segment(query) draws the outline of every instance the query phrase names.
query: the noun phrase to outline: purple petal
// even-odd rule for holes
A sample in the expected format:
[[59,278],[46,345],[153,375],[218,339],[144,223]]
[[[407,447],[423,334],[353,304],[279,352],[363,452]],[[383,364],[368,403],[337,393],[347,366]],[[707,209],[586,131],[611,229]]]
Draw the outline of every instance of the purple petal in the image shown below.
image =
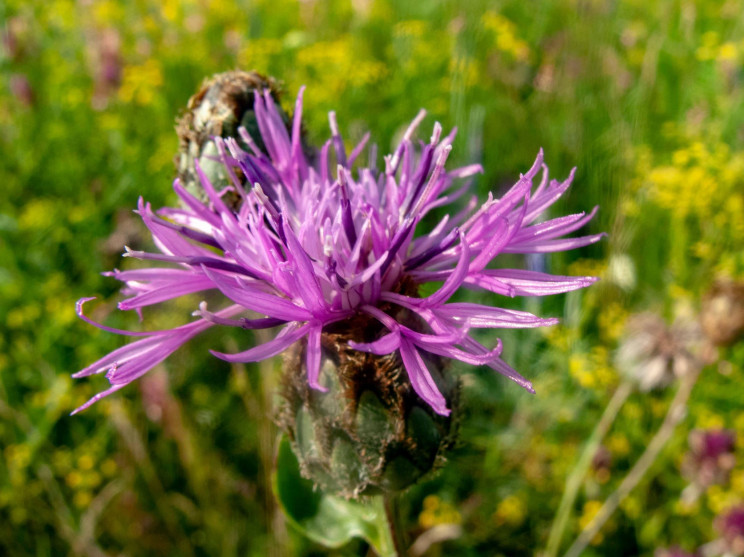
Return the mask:
[[321,355],[321,336],[322,326],[314,326],[309,329],[308,333],[306,362],[308,383],[311,388],[324,392],[327,392],[326,388],[320,385],[318,381],[320,373]]
[[552,318],[543,319],[527,312],[500,308],[471,303],[450,303],[435,309],[435,313],[450,318],[466,321],[469,326],[479,328],[530,328],[554,325],[558,323],[558,319]]
[[420,305],[423,307],[432,307],[446,302],[455,292],[463,282],[468,272],[469,264],[470,251],[467,243],[464,239],[464,235],[460,232],[460,258],[455,268],[447,278],[441,288],[430,296],[421,300]]
[[458,360],[471,365],[487,365],[498,358],[502,351],[502,345],[500,339],[493,350],[487,352],[474,354],[469,352],[464,351],[449,345],[445,345],[422,342],[415,342],[416,346],[431,353],[444,357]]
[[400,353],[402,360],[414,390],[420,397],[432,407],[435,412],[446,417],[450,414],[446,401],[438,389],[429,371],[420,355],[411,342],[401,337]]
[[[487,365],[496,371],[515,382],[534,395],[535,391],[531,383],[509,365],[499,358],[491,361]],[[483,354],[488,352],[487,349],[471,337],[466,337],[463,343],[465,347],[470,349],[474,354]]]
[[215,288],[214,283],[207,277],[192,274],[190,277],[184,277],[179,280],[159,281],[161,283],[147,291],[122,301],[118,305],[119,309],[124,310],[128,310],[139,308],[158,303],[188,294]]
[[284,298],[264,292],[246,282],[236,278],[232,280],[205,268],[205,273],[214,283],[217,288],[230,299],[246,308],[268,316],[291,321],[305,321],[312,318],[312,314],[306,309],[299,306]]
[[548,253],[575,249],[596,243],[607,235],[605,232],[599,234],[581,237],[555,240],[546,240],[531,242],[527,242],[511,245],[503,249],[503,253]]
[[312,311],[321,309],[323,305],[323,296],[312,262],[310,258],[298,241],[294,233],[285,220],[284,227],[284,232],[287,242],[287,248],[292,261],[295,265],[297,276],[298,293],[305,303],[306,307]]
[[379,355],[384,355],[392,353],[400,347],[400,333],[396,330],[386,335],[375,341],[368,343],[362,343],[353,341],[349,341],[349,345],[354,349]]
[[[497,270],[486,270],[480,275],[485,281],[494,280],[499,284],[511,287],[516,295],[539,296],[563,293],[571,291],[591,285],[598,280],[597,278],[581,276],[576,277],[552,275],[536,271],[509,269],[499,269]],[[466,283],[472,279],[473,284],[484,285],[476,281],[478,277],[468,277]]]
[[130,336],[150,337],[159,333],[161,331],[145,332],[136,332],[113,328],[104,325],[96,322],[84,315],[83,309],[84,303],[97,299],[94,297],[80,298],[76,303],[76,315],[84,321],[100,329],[110,332],[123,335]]
[[231,362],[253,362],[262,360],[279,354],[294,343],[306,335],[312,327],[310,324],[300,325],[296,323],[291,323],[280,331],[275,338],[269,341],[242,352],[231,354],[227,354],[211,350],[209,351],[218,358]]

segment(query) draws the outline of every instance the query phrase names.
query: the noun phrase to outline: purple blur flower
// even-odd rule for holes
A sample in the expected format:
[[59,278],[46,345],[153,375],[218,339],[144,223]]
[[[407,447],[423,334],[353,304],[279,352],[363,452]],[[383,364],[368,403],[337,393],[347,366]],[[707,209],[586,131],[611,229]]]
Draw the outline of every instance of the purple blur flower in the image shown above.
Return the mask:
[[736,463],[735,451],[736,436],[734,430],[721,429],[717,430],[693,430],[689,435],[689,442],[690,450],[686,455],[682,465],[682,471],[684,476],[700,488],[704,489],[713,485],[727,483],[731,472]]
[[[79,411],[137,379],[193,337],[215,325],[253,329],[281,327],[274,339],[236,354],[212,353],[229,362],[252,362],[275,356],[302,339],[306,342],[307,384],[320,391],[321,335],[325,328],[364,313],[379,321],[387,332],[373,342],[348,342],[353,349],[380,355],[399,352],[414,391],[440,415],[449,415],[448,405],[434,382],[421,351],[475,365],[487,365],[532,392],[531,384],[500,358],[501,342],[488,349],[469,335],[470,329],[539,327],[557,323],[526,312],[448,300],[461,287],[510,296],[539,296],[565,292],[591,285],[596,278],[557,276],[535,271],[488,267],[499,254],[545,253],[582,247],[598,241],[602,234],[569,239],[564,237],[585,225],[597,210],[538,222],[539,216],[569,188],[574,172],[563,182],[549,180],[541,151],[527,173],[499,200],[490,195],[480,207],[473,196],[458,213],[445,215],[432,230],[420,231],[419,223],[432,209],[450,204],[468,191],[468,178],[481,171],[479,164],[445,171],[455,132],[442,138],[442,127],[435,123],[430,142],[417,149],[412,138],[425,113],[417,115],[393,154],[384,158],[384,170],[354,165],[365,147],[368,137],[347,154],[333,112],[329,115],[331,135],[312,164],[303,149],[301,134],[302,95],[300,91],[289,131],[269,92],[255,95],[254,109],[265,153],[243,128],[239,131],[247,152],[233,139],[214,138],[221,160],[233,186],[218,192],[197,163],[196,169],[208,201],[202,202],[184,189],[178,180],[173,184],[183,208],[163,208],[156,212],[141,199],[137,211],[151,233],[160,253],[127,250],[124,256],[171,265],[109,273],[126,284],[119,310],[135,310],[198,291],[219,290],[229,303],[214,313],[203,302],[193,314],[199,319],[175,329],[138,333],[112,329],[83,316],[83,298],[78,304],[78,314],[89,323],[116,333],[141,337],[73,375],[78,378],[104,372],[112,386],[74,411]],[[419,315],[426,330],[416,330],[396,320],[395,307]],[[432,295],[422,298],[411,296],[411,284],[443,283]],[[225,201],[228,189],[238,205]],[[541,171],[543,176],[535,189],[532,182]]]
[[744,556],[744,506],[738,506],[730,509],[722,515],[718,516],[714,522],[714,526],[721,534],[722,551],[727,555],[738,556]]

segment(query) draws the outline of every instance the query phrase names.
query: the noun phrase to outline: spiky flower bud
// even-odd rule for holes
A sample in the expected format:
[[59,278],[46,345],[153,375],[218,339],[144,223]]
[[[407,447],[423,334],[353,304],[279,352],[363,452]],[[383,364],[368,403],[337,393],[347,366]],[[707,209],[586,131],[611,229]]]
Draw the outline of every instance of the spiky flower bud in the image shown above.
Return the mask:
[[[361,315],[341,324],[332,324],[321,334],[321,368],[319,382],[326,392],[309,388],[306,380],[307,374],[306,360],[307,342],[298,342],[285,354],[280,424],[289,436],[303,474],[325,490],[348,498],[403,489],[413,484],[443,461],[444,454],[455,440],[458,411],[458,382],[453,376],[444,374],[446,362],[434,354],[425,354],[424,358],[433,380],[452,411],[448,416],[439,415],[415,393],[398,353],[377,355],[352,349],[349,343],[371,343],[385,334],[382,325],[370,316]],[[398,310],[397,321],[422,326],[421,320],[406,310]],[[408,282],[402,293],[417,295],[415,284]]]

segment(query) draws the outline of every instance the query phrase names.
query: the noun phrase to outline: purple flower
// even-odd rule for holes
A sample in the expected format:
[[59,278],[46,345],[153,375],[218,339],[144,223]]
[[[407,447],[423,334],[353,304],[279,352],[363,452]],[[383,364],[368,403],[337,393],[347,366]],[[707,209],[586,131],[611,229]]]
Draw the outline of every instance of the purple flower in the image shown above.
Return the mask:
[[736,463],[735,452],[736,435],[733,430],[719,429],[721,430],[693,430],[689,435],[690,450],[686,455],[682,465],[683,475],[697,486],[702,489],[718,484],[724,484],[728,481],[730,474]]
[[[326,326],[364,314],[379,321],[387,332],[371,342],[348,342],[353,349],[382,355],[398,351],[415,392],[440,415],[450,412],[428,369],[422,352],[490,367],[531,391],[531,384],[500,358],[501,343],[490,349],[472,338],[469,329],[540,327],[558,322],[521,311],[449,300],[459,288],[483,290],[506,296],[539,296],[570,291],[590,285],[596,278],[557,276],[535,271],[489,267],[499,254],[540,254],[582,247],[598,241],[603,234],[564,238],[587,223],[597,210],[538,222],[539,217],[569,188],[574,172],[564,181],[549,180],[541,151],[530,170],[499,200],[490,195],[480,207],[473,196],[458,213],[445,215],[431,230],[421,230],[420,221],[435,208],[450,204],[468,191],[470,177],[482,170],[477,164],[448,171],[444,169],[455,133],[442,137],[442,126],[435,124],[430,142],[416,148],[412,138],[425,113],[418,114],[393,154],[384,158],[384,170],[354,165],[364,149],[369,136],[347,154],[333,112],[329,116],[332,135],[312,163],[304,151],[301,138],[302,90],[299,94],[289,131],[268,91],[256,95],[254,109],[265,153],[244,129],[239,130],[247,152],[233,139],[215,138],[222,165],[233,186],[218,192],[197,163],[196,169],[207,199],[204,203],[186,191],[178,181],[173,184],[183,208],[163,208],[156,212],[141,199],[137,211],[150,231],[160,253],[127,250],[124,256],[171,265],[109,273],[126,284],[119,310],[135,310],[187,294],[218,289],[229,303],[213,314],[203,302],[194,314],[198,320],[171,330],[139,333],[117,330],[94,323],[82,314],[84,299],[78,303],[78,315],[105,330],[142,337],[73,375],[78,378],[106,371],[111,387],[77,409],[76,413],[141,376],[191,338],[214,325],[252,329],[281,327],[274,339],[236,354],[212,353],[229,362],[252,362],[275,356],[303,338],[306,343],[307,383],[320,391],[321,334]],[[398,321],[391,306],[421,317],[421,331]],[[423,298],[412,296],[411,284],[443,283],[433,294]],[[541,171],[543,176],[535,189],[532,182]],[[239,203],[227,202],[227,190]]]
[[740,556],[744,556],[744,506],[738,506],[730,509],[725,513],[717,517],[713,525],[721,534],[722,551],[729,555]]

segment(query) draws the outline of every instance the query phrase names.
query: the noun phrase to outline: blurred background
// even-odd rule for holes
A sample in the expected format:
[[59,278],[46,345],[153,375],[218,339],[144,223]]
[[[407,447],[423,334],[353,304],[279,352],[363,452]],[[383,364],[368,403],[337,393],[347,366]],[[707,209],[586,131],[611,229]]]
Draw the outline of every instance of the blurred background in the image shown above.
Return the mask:
[[[4,555],[224,555],[322,555],[323,548],[303,539],[284,523],[271,493],[271,470],[278,433],[272,419],[277,364],[232,365],[209,356],[208,347],[230,352],[253,343],[252,333],[213,331],[187,346],[139,381],[72,419],[68,413],[106,385],[105,378],[74,382],[69,376],[123,343],[123,338],[94,329],[75,317],[75,300],[96,295],[92,317],[115,327],[139,328],[137,316],[116,312],[118,282],[99,273],[131,263],[121,259],[123,246],[147,248],[150,239],[132,211],[141,195],[155,207],[172,203],[173,158],[179,146],[173,124],[205,76],[230,69],[255,69],[283,81],[283,105],[290,111],[299,87],[306,84],[304,117],[310,141],[318,144],[329,135],[327,112],[334,109],[349,145],[369,130],[383,154],[421,107],[429,110],[420,135],[427,138],[434,121],[459,128],[451,163],[481,162],[486,172],[477,180],[478,196],[501,192],[529,167],[542,146],[552,175],[561,180],[576,166],[575,183],[552,216],[602,207],[587,232],[607,231],[610,237],[593,247],[532,262],[558,274],[594,274],[604,280],[586,291],[536,300],[493,300],[489,302],[562,317],[562,325],[540,331],[504,333],[505,359],[535,383],[535,396],[488,370],[455,366],[464,384],[461,440],[441,473],[409,490],[402,509],[411,538],[439,525],[455,525],[453,539],[432,546],[427,555],[531,555],[544,550],[563,492],[583,446],[617,389],[628,382],[615,363],[618,347],[634,340],[623,332],[634,313],[651,312],[667,323],[696,318],[715,284],[744,278],[744,2],[740,0],[569,0],[550,2],[456,0],[265,0],[225,2],[210,0],[0,0],[0,497],[0,553]],[[678,545],[689,551],[722,536],[714,520],[744,499],[744,425],[742,377],[744,345],[730,344],[717,349],[684,405],[685,415],[642,480],[590,544],[585,555],[653,555],[658,548]],[[667,412],[675,392],[675,381],[644,392],[635,388],[619,409],[568,510],[563,549],[581,531],[641,455]],[[725,473],[713,483],[696,478],[690,433],[722,430],[731,439]],[[194,307],[184,303],[180,312],[148,313],[148,329],[181,325]],[[359,541],[334,553],[364,556],[367,547]]]

